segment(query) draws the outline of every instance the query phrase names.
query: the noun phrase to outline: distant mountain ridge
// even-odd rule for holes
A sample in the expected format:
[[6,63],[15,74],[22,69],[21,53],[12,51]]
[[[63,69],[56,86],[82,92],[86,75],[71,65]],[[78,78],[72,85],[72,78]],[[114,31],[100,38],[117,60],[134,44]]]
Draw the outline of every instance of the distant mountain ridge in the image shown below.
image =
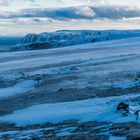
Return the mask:
[[109,30],[105,31],[93,30],[59,30],[61,31],[51,32],[46,32],[39,34],[28,34],[24,37],[20,39],[17,45],[17,49],[20,50],[31,50],[46,49],[60,47],[75,45],[80,44],[96,42],[110,40],[127,38],[131,37],[135,37],[140,36],[140,30]]

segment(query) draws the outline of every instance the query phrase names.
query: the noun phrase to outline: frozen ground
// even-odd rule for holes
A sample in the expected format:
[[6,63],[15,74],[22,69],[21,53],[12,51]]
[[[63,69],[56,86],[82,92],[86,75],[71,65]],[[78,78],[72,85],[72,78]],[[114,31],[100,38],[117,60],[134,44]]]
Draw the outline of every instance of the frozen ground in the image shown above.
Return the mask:
[[0,53],[0,138],[3,139],[25,138],[30,139],[30,138],[43,139],[66,139],[71,138],[80,139],[102,139],[130,139],[140,137],[139,128],[140,130],[140,121],[136,119],[136,115],[132,113],[124,117],[120,112],[116,111],[116,107],[119,102],[123,101],[129,104],[135,111],[140,109],[140,60],[140,37],[134,38],[88,44],[48,50],[43,50],[22,52]]

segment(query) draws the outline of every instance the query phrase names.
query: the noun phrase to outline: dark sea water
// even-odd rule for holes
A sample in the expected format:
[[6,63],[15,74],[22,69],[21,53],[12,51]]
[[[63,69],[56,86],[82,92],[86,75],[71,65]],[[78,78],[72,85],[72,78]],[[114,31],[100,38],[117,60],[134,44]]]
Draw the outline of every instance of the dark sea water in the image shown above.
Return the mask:
[[13,47],[14,48],[20,39],[20,37],[0,37],[0,52],[10,51]]
[[9,46],[11,45],[7,46],[6,45],[4,46],[5,45],[0,45],[0,52],[5,52],[13,50],[11,49],[15,47],[14,45]]

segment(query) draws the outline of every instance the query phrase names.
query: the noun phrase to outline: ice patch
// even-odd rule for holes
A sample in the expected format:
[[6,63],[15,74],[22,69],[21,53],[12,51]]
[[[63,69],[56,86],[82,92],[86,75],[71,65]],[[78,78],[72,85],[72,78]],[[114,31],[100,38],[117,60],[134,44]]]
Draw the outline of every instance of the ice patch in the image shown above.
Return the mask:
[[70,127],[62,129],[55,135],[59,137],[72,135],[72,132],[77,128],[75,127]]
[[126,140],[126,137],[121,137],[117,136],[119,137],[115,136],[111,136],[110,135],[109,140]]
[[96,121],[103,122],[122,123],[131,122],[135,122],[136,120],[135,116],[131,115],[124,117],[121,113],[116,111],[116,107],[119,102],[123,100],[128,101],[137,97],[140,97],[140,94],[134,94],[130,95],[125,95],[116,97],[98,98],[80,101],[70,102],[61,103],[49,104],[44,104],[32,106],[22,110],[16,111],[12,114],[3,116],[0,117],[0,122],[3,122],[14,123],[17,125],[21,126],[37,124],[41,124],[49,122],[54,123],[63,122],[61,121],[69,120],[73,119],[78,120],[81,122]]
[[35,81],[31,80],[25,80],[27,81],[23,81],[19,83],[12,87],[4,88],[0,89],[0,97],[5,97],[12,96],[18,94],[27,92],[34,88]]

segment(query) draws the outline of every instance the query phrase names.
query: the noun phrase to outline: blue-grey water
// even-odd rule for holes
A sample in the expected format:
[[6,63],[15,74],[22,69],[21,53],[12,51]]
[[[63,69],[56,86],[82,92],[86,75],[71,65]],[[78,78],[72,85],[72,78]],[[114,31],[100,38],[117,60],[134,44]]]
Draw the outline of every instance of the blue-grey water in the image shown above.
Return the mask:
[[18,42],[20,38],[21,37],[0,37],[0,52],[10,51],[13,47],[15,47]]

